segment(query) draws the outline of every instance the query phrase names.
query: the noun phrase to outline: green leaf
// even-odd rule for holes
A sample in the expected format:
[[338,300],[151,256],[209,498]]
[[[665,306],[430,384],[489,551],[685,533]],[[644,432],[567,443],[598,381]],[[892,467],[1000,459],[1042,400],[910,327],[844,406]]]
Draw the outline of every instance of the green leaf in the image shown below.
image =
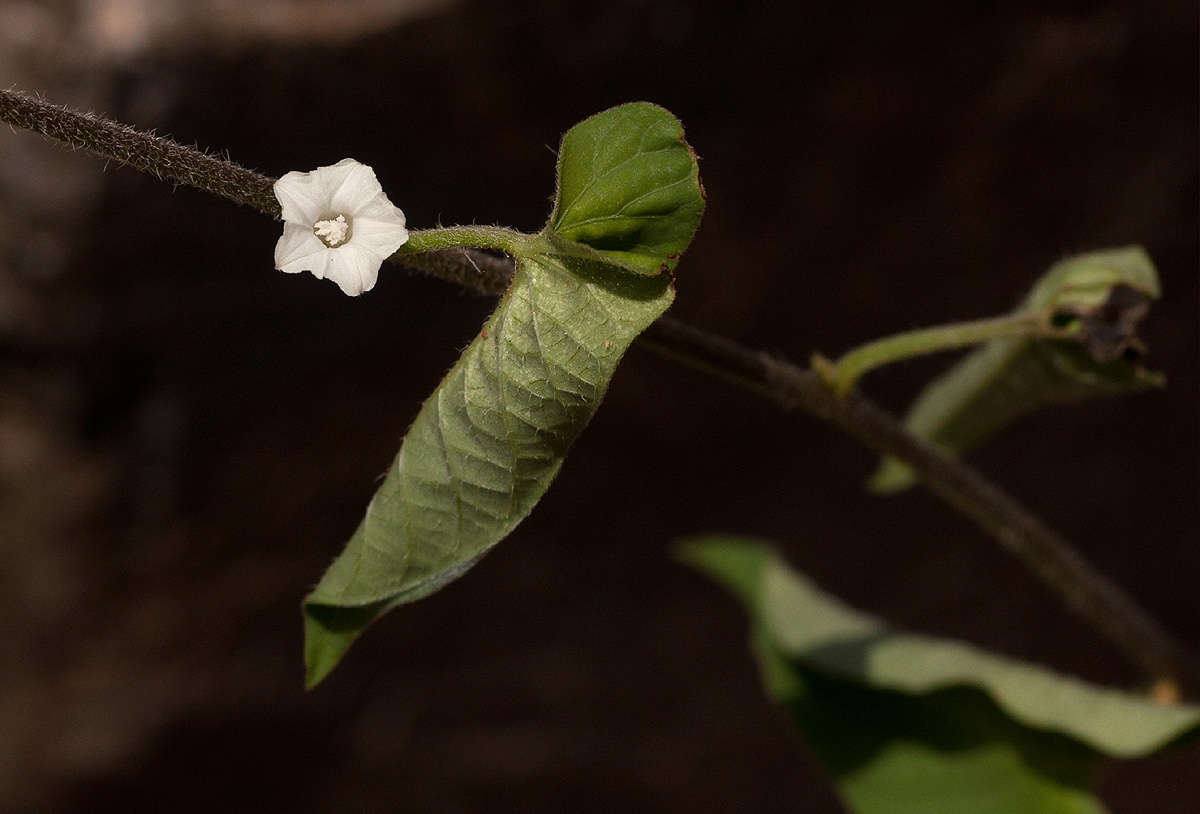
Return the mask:
[[[1077,326],[1081,340],[1051,341],[1027,338],[995,340],[974,350],[923,390],[907,412],[904,423],[911,433],[931,441],[950,454],[959,455],[977,447],[1014,420],[1043,406],[1134,392],[1162,386],[1165,378],[1142,367],[1135,330],[1150,301],[1161,294],[1152,260],[1139,246],[1083,254],[1056,264],[1041,278],[1016,313],[1051,309],[1063,323]],[[868,484],[873,491],[885,493],[903,490],[916,482],[913,471],[895,459],[885,458]]]
[[[674,266],[675,258],[662,253],[655,266],[630,273],[630,259],[653,256],[568,239],[548,226],[540,235],[522,237],[513,282],[487,323],[421,409],[357,531],[304,603],[307,685],[312,688],[331,671],[364,628],[386,611],[429,595],[460,576],[525,518],[548,488],[573,443],[597,409],[620,359],[634,338],[664,312],[675,296],[670,275],[657,273],[658,265]],[[559,159],[569,179],[587,172],[590,159],[600,163],[592,174],[607,198],[584,192],[590,219],[600,217],[604,199],[642,216],[639,227],[648,243],[638,243],[637,251],[684,251],[703,207],[694,163],[677,120],[651,105],[626,105],[592,118],[567,133]],[[638,193],[623,200],[611,163],[613,151],[602,133],[623,145],[632,132],[657,151],[648,159],[638,154],[631,165],[655,179],[673,177],[679,153],[690,156],[691,198],[679,184],[670,188],[670,205],[639,177],[628,179]],[[654,217],[645,201],[657,201]],[[655,217],[670,223],[660,229]],[[690,224],[683,239],[680,224]]]
[[369,621],[390,608],[427,596],[466,571],[486,551],[506,536],[531,510],[559,470],[568,449],[595,412],[619,360],[633,339],[665,310],[674,296],[667,277],[640,277],[602,266],[590,268],[542,255],[521,260],[512,285],[483,330],[422,407],[384,481],[353,538],[306,601],[306,655],[310,687],[322,679]]
[[790,661],[760,635],[753,645],[770,694],[799,727],[832,776],[849,810],[863,814],[960,814],[1098,814],[1106,810],[1092,791],[1097,770],[1089,750],[1063,738],[1038,734],[1011,723],[977,692],[964,689],[941,690],[923,698],[869,689],[832,679]]
[[598,114],[573,127],[563,138],[558,161],[558,196],[548,228],[558,236],[602,251],[610,260],[638,273],[656,274],[673,270],[681,253],[687,248],[698,226],[705,205],[696,156],[683,137],[682,125],[673,115],[659,106],[642,102],[621,105]]
[[849,806],[857,812],[1092,812],[1104,810],[1090,791],[1102,757],[1140,757],[1200,732],[1200,707],[1162,706],[1136,696],[1102,688],[959,642],[897,631],[874,617],[849,608],[791,570],[762,541],[725,537],[693,540],[681,549],[681,557],[729,588],[750,609],[754,644],[768,693],[788,711],[830,771]]

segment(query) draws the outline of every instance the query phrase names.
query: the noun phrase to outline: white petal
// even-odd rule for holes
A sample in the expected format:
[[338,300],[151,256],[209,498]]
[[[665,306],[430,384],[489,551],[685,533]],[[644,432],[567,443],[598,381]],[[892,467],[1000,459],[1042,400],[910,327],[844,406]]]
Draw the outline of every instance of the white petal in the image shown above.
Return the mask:
[[346,295],[355,296],[374,287],[382,260],[370,251],[350,244],[331,251],[331,259],[326,276],[337,284]]
[[371,167],[359,163],[350,159],[346,159],[328,170],[326,177],[330,185],[329,200],[332,212],[353,216],[383,195],[382,188]]
[[329,271],[335,263],[334,256],[336,250],[325,248],[322,252],[312,257],[312,268],[308,269],[317,279],[324,279],[329,275]]
[[399,217],[391,216],[385,219],[358,216],[354,218],[351,245],[362,247],[385,259],[407,242],[409,234],[404,224],[403,213],[395,207],[391,207]]
[[291,273],[309,270],[308,265],[316,260],[313,256],[328,249],[325,245],[313,232],[311,227],[285,222],[283,232],[277,243],[275,249],[275,268]]
[[293,171],[287,173],[275,182],[273,187],[275,195],[282,208],[282,218],[286,222],[311,226],[319,219],[327,214],[328,194],[316,172],[310,173]]
[[404,214],[399,208],[393,205],[386,195],[382,191],[377,195],[368,201],[363,202],[355,211],[349,214],[355,217],[363,217],[386,221],[394,222],[404,226],[406,222]]
[[278,269],[287,273],[297,273],[305,271],[311,272],[317,279],[323,279],[331,262],[331,256],[335,250],[322,246],[319,251],[297,259],[289,263],[277,266]]

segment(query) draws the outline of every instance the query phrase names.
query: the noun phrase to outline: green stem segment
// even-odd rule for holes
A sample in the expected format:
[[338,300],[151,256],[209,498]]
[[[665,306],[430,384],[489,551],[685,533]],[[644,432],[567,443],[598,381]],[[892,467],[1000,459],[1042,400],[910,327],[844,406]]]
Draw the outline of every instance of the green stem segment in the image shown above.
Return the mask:
[[446,249],[468,247],[500,250],[514,257],[526,253],[532,236],[501,227],[491,226],[455,226],[451,227],[410,231],[408,241],[395,253],[400,256]]
[[839,395],[846,395],[866,372],[887,364],[920,355],[974,345],[996,339],[1023,337],[1062,339],[1071,338],[1071,330],[1052,328],[1048,312],[1036,311],[914,330],[875,340],[847,352],[834,363],[819,357],[814,360],[814,367],[820,372]]

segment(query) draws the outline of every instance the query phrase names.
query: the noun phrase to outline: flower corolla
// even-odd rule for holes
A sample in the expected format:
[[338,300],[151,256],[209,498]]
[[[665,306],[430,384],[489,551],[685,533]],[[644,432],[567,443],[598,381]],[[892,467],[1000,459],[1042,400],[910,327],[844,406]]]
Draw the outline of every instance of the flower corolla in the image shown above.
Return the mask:
[[311,272],[319,279],[331,279],[346,295],[355,296],[374,287],[381,263],[407,241],[409,236],[403,212],[389,201],[371,168],[347,157],[335,165],[319,167],[311,172],[290,171],[275,182],[274,193],[281,206],[284,230],[275,247],[275,268],[288,273]]

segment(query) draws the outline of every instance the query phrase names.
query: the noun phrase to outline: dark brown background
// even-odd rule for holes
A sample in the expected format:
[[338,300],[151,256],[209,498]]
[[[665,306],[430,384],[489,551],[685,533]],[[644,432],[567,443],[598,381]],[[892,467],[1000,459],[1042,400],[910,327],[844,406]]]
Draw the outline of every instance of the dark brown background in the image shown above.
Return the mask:
[[[1109,682],[1131,684],[1138,675],[974,528],[919,491],[885,501],[860,490],[874,459],[838,433],[634,349],[614,380],[607,401],[534,516],[459,583],[380,622],[316,693],[302,692],[299,601],[348,536],[420,403],[484,319],[491,303],[390,268],[370,295],[348,301],[330,284],[270,270],[277,224],[202,194],[61,152],[63,166],[20,159],[37,138],[1,131],[0,320],[0,668],[0,808],[65,811],[837,811],[837,804],[812,760],[760,694],[739,609],[715,587],[670,561],[672,538],[719,529],[776,538],[794,564],[855,604],[904,622]],[[677,317],[799,361],[895,330],[1008,310],[1047,266],[1069,252],[1140,242],[1157,261],[1166,294],[1145,329],[1154,364],[1171,378],[1166,392],[1040,413],[1015,427],[973,459],[1061,530],[1184,640],[1200,641],[1197,589],[1197,28],[1194,2],[887,6],[879,5],[479,2],[444,5],[336,37],[274,35],[198,22],[81,68],[67,41],[31,39],[44,59],[26,86],[213,149],[274,175],[354,157],[372,166],[414,227],[474,221],[536,230],[548,213],[556,141],[573,122],[620,101],[651,99],[678,114],[701,158],[710,209],[678,276]],[[1104,796],[1117,812],[1190,812],[1199,809],[1195,749],[1110,770]],[[873,373],[865,388],[897,411],[946,358]]]

